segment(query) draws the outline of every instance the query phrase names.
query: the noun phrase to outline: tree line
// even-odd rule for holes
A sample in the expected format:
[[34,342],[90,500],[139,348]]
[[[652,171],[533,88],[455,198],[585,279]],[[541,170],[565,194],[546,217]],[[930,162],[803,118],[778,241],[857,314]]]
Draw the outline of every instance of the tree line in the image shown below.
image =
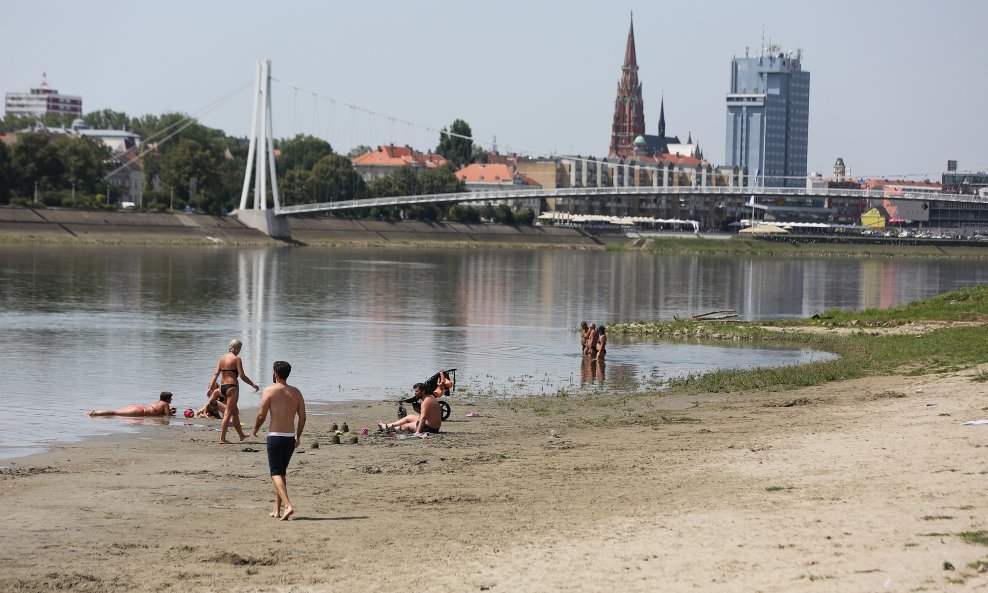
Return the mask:
[[[90,129],[129,130],[145,139],[142,152],[124,158],[140,158],[143,171],[143,207],[154,210],[183,209],[189,206],[206,213],[225,214],[239,206],[248,150],[247,140],[228,136],[221,130],[210,128],[181,113],[132,117],[109,109],[88,113],[82,118]],[[99,208],[119,206],[120,192],[106,181],[107,174],[126,163],[113,156],[100,140],[82,136],[50,133],[44,130],[20,132],[40,123],[47,127],[70,127],[72,119],[49,114],[41,119],[7,115],[0,122],[0,133],[17,132],[16,141],[8,146],[0,141],[0,204],[24,204],[36,201],[48,206]],[[433,169],[398,168],[393,174],[366,182],[354,168],[351,159],[372,149],[360,145],[345,155],[336,153],[329,142],[307,134],[274,141],[280,154],[275,162],[282,205],[381,197],[464,192],[466,186],[454,175],[458,167],[487,157],[484,151],[474,149],[469,125],[459,118],[441,132],[436,152],[447,159],[447,165]],[[351,214],[357,216],[474,222],[485,219],[508,223],[530,222],[535,216],[530,212],[515,213],[508,207],[474,207],[459,205],[417,205],[405,208],[373,208]],[[272,196],[265,196],[272,207]]]

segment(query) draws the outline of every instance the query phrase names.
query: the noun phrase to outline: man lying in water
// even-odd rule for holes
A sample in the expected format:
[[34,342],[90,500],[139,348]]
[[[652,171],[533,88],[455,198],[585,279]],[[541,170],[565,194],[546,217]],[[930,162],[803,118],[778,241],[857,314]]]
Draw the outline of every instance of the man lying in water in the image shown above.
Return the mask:
[[418,434],[423,433],[439,433],[442,421],[442,410],[436,398],[446,390],[453,388],[453,382],[446,377],[444,373],[440,373],[438,384],[435,391],[429,392],[424,383],[417,383],[413,385],[415,400],[420,403],[421,409],[420,414],[410,414],[394,423],[386,424],[379,421],[378,426],[380,431],[389,431],[393,430]]
[[160,395],[159,401],[147,406],[137,405],[131,405],[114,410],[91,410],[84,413],[89,417],[107,416],[125,416],[130,417],[153,416],[173,416],[177,410],[171,406],[173,396],[171,392],[163,391]]

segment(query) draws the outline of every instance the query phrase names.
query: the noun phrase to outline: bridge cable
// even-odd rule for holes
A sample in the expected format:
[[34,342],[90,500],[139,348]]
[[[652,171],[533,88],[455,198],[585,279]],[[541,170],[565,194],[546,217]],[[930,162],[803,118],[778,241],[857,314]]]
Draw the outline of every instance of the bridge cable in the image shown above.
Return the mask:
[[[485,146],[496,147],[496,141],[487,142],[470,136],[456,133],[446,129],[438,129],[433,126],[417,123],[332,98],[279,79],[272,76],[272,80],[297,89],[299,88],[331,103],[345,106],[355,111],[359,111],[368,115],[388,119],[393,123],[397,122],[443,135],[469,140]],[[579,155],[560,155],[555,151],[534,150],[526,148],[515,147],[508,152],[526,155],[537,158],[541,155],[546,155],[551,158],[562,156],[570,160],[581,162],[585,165],[596,164],[603,162],[614,164],[614,161],[607,160],[608,157],[597,158],[589,157],[585,158]],[[784,181],[789,180],[798,180],[803,182],[807,180],[808,175],[793,175],[789,176],[771,175],[758,175],[749,172],[749,177]],[[931,178],[929,173],[905,174],[894,176],[899,178],[912,177],[918,177]],[[638,164],[641,168],[657,171],[663,167],[659,164],[650,164],[646,165]],[[888,179],[892,176],[875,176],[874,178]],[[504,147],[511,149],[509,144]],[[727,164],[720,167],[728,167]]]
[[149,141],[167,132],[177,126],[181,126],[166,136],[155,142],[155,148],[145,148],[139,151],[138,154],[104,176],[104,178],[108,178],[141,159],[153,150],[157,150],[157,146],[167,141],[197,121],[197,117],[207,114],[221,105],[246,88],[252,85],[255,81],[250,81],[228,93],[197,111],[192,115],[187,115],[183,118],[158,131],[144,139],[143,145],[148,147]]

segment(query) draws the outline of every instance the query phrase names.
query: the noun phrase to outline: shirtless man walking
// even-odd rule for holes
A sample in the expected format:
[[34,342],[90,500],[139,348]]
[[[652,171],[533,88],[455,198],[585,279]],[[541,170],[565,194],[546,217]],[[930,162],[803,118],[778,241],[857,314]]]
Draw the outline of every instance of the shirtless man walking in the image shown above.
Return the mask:
[[[300,391],[286,382],[291,370],[291,365],[283,361],[276,361],[273,366],[273,380],[275,384],[265,388],[262,394],[260,407],[255,424],[250,435],[256,437],[259,430],[263,425],[270,410],[271,421],[267,438],[267,449],[270,473],[275,492],[274,508],[270,516],[282,520],[287,520],[295,512],[288,495],[286,475],[287,467],[295,448],[297,448],[306,422],[304,400]],[[298,419],[297,427],[295,421],[296,415]]]

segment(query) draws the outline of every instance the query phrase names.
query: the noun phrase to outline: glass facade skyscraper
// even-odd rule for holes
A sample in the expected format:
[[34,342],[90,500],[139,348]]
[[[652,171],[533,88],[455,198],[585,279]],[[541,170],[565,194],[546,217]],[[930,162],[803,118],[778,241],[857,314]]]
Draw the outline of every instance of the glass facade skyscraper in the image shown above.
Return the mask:
[[727,165],[747,168],[750,185],[771,187],[804,186],[807,169],[808,127],[810,73],[801,68],[801,52],[782,53],[777,46],[769,45],[759,57],[734,58],[732,62],[730,91],[726,96],[727,119],[725,161]]

